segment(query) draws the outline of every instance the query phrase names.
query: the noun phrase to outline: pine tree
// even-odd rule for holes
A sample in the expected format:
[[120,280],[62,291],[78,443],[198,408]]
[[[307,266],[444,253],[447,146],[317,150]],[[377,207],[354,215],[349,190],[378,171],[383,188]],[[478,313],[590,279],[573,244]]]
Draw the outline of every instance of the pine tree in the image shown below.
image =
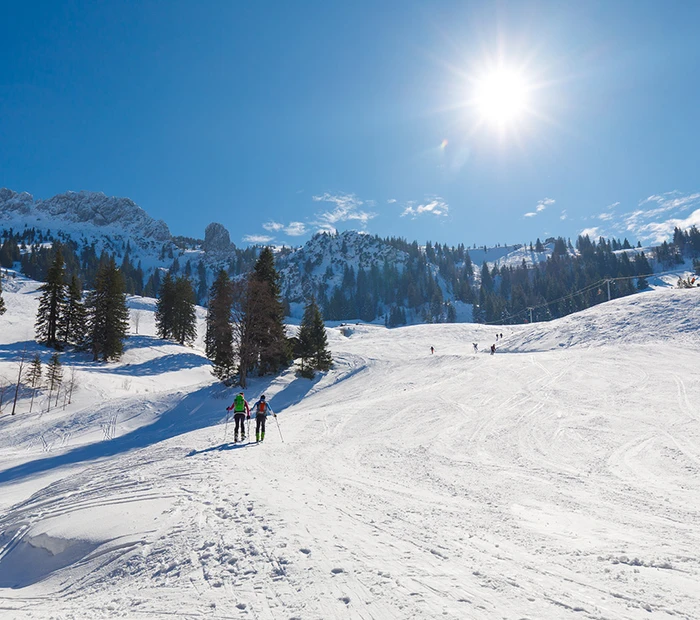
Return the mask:
[[312,379],[316,370],[326,371],[331,367],[332,361],[331,355],[327,348],[327,339],[324,322],[319,307],[313,297],[310,302],[306,305],[298,336],[298,349],[301,360],[301,375]]
[[175,282],[169,271],[162,282],[159,293],[158,300],[156,304],[155,320],[157,333],[160,338],[169,339],[173,337],[175,319],[174,317],[176,298]]
[[239,384],[246,388],[248,372],[257,366],[260,358],[260,337],[264,330],[264,318],[267,312],[266,308],[270,299],[269,288],[266,283],[258,281],[251,275],[233,283],[233,303],[232,310],[234,339],[237,346]]
[[30,403],[30,414],[32,411],[34,398],[35,400],[36,390],[41,385],[42,371],[42,363],[39,354],[37,353],[32,360],[29,367],[26,372],[25,379],[32,389],[32,395]]
[[195,295],[190,280],[184,276],[176,279],[174,286],[174,301],[173,316],[172,337],[181,344],[192,344],[197,337],[196,320]]
[[266,247],[262,251],[251,274],[247,305],[249,312],[254,314],[247,319],[248,328],[254,330],[249,334],[252,347],[250,353],[260,376],[269,372],[276,372],[291,361],[291,354],[285,333],[283,308],[279,283],[279,276],[274,265],[274,257],[270,248]]
[[315,369],[322,371],[330,369],[332,362],[332,358],[327,346],[327,337],[325,327],[321,313],[314,299],[311,300],[311,316],[312,320],[311,325],[311,334],[314,354],[313,361]]
[[39,305],[35,327],[38,341],[46,346],[57,349],[61,347],[58,335],[58,328],[64,309],[66,301],[66,287],[64,282],[65,274],[64,260],[61,247],[56,245],[54,259],[48,271],[46,283],[40,287],[42,294]]
[[97,362],[100,358],[104,361],[119,358],[123,351],[123,342],[127,335],[129,323],[129,315],[124,288],[123,277],[117,268],[113,259],[109,259],[99,269],[96,277],[95,290],[87,294],[86,305],[88,312],[88,344],[93,353],[93,359]]
[[82,290],[82,286],[77,276],[73,273],[68,289],[63,314],[60,319],[57,331],[59,341],[64,344],[71,344],[80,347],[83,343],[85,339],[85,332],[87,321],[87,314],[82,300],[83,296]]
[[207,357],[213,362],[213,372],[219,379],[223,380],[231,376],[235,365],[233,345],[233,328],[231,322],[231,317],[233,302],[233,293],[232,284],[225,270],[220,270],[209,292],[208,311],[206,321],[205,348]]
[[297,348],[301,363],[300,375],[309,379],[314,377],[313,364],[314,352],[314,346],[312,330],[313,322],[313,305],[315,305],[315,300],[313,300],[306,305],[298,335],[298,341]]

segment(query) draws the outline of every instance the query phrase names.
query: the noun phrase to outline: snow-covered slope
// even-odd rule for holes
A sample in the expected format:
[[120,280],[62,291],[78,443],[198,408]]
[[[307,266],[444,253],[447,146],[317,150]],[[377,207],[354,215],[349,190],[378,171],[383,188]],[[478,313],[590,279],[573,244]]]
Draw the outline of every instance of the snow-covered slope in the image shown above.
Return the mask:
[[[0,605],[3,619],[110,618],[406,619],[581,618],[698,618],[700,602],[700,398],[700,289],[658,291],[615,301],[551,323],[503,329],[496,356],[485,353],[498,329],[476,325],[421,325],[390,330],[374,325],[348,325],[328,330],[336,367],[312,382],[291,374],[255,380],[246,393],[250,401],[265,391],[279,419],[270,418],[264,444],[232,444],[223,417],[235,391],[214,385],[202,352],[155,340],[148,302],[131,301],[144,313],[122,363],[103,366],[74,355],[65,360],[78,371],[79,388],[71,406],[28,414],[28,392],[19,402],[17,416],[0,415]],[[17,280],[4,294],[9,311],[0,320],[0,375],[13,380],[20,350],[42,351],[30,341],[36,297],[34,284]]]

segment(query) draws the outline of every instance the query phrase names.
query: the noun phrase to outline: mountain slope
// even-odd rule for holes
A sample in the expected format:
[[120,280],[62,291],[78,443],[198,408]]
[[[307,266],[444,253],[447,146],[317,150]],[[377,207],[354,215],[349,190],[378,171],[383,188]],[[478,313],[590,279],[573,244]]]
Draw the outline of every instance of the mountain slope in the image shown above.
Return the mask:
[[[548,324],[507,328],[496,355],[473,354],[472,341],[485,350],[494,340],[495,329],[478,325],[422,325],[389,330],[379,326],[353,325],[327,331],[336,362],[333,370],[312,383],[287,373],[275,379],[256,379],[246,394],[250,401],[264,391],[279,417],[270,419],[263,445],[223,445],[225,408],[235,392],[214,386],[199,352],[153,339],[146,316],[124,363],[98,367],[76,359],[83,385],[76,404],[63,411],[29,415],[26,397],[16,418],[1,416],[0,606],[6,618],[198,617],[309,618],[647,618],[655,613],[691,619],[699,608],[700,484],[700,355],[698,345],[700,290],[663,291],[615,301]],[[5,294],[9,311],[0,324],[0,373],[11,376],[23,341],[22,318],[36,298],[28,282]]]

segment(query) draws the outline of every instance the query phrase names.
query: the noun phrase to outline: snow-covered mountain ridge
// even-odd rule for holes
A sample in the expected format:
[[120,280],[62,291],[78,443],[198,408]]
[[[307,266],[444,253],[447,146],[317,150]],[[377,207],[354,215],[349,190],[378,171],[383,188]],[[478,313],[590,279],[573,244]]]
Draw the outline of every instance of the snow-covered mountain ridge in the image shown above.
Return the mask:
[[[428,322],[521,322],[529,317],[527,308],[541,309],[533,318],[537,321],[602,300],[601,296],[578,297],[576,303],[549,306],[549,302],[616,275],[621,279],[612,296],[630,294],[657,281],[637,281],[634,276],[656,270],[652,250],[615,243],[585,240],[586,258],[569,242],[551,238],[531,246],[457,247],[392,238],[385,239],[355,231],[317,234],[298,248],[279,247],[275,254],[287,316],[300,319],[306,302],[314,295],[327,320],[382,322],[390,326]],[[172,237],[166,223],[152,219],[131,200],[92,192],[68,192],[43,201],[6,189],[0,190],[0,233],[5,241],[12,235],[12,248],[3,242],[2,266],[20,268],[27,276],[44,279],[51,259],[50,245],[58,240],[70,254],[70,265],[90,288],[101,253],[112,254],[121,268],[129,293],[157,296],[164,271],[191,279],[198,303],[206,305],[211,284],[221,268],[235,279],[251,271],[260,250],[257,246],[237,249],[224,225],[211,222],[204,231],[204,237]],[[679,273],[691,273],[693,253],[680,260],[666,247],[665,264],[678,265]],[[556,261],[569,261],[567,269],[557,268]],[[639,256],[646,249],[650,259]]]
[[24,227],[44,222],[42,227],[48,226],[54,228],[63,226],[68,230],[81,230],[80,225],[92,226],[98,229],[106,229],[107,234],[113,230],[118,230],[136,240],[141,238],[161,242],[171,241],[171,234],[166,223],[161,220],[155,220],[129,198],[110,197],[100,192],[81,191],[64,193],[45,200],[34,200],[33,196],[27,193],[18,193],[3,187],[0,191],[0,216],[4,224],[16,222]]

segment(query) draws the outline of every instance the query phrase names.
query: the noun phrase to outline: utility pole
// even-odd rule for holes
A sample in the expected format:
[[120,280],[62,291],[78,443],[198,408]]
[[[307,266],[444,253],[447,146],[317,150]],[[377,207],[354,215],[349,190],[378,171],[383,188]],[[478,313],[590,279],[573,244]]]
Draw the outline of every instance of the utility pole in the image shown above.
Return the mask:
[[530,320],[530,323],[534,322],[533,321],[532,313],[533,309],[532,307],[528,307]]
[[606,280],[607,284],[607,289],[608,301],[612,300],[611,299],[610,285],[611,281],[612,280],[608,279]]

